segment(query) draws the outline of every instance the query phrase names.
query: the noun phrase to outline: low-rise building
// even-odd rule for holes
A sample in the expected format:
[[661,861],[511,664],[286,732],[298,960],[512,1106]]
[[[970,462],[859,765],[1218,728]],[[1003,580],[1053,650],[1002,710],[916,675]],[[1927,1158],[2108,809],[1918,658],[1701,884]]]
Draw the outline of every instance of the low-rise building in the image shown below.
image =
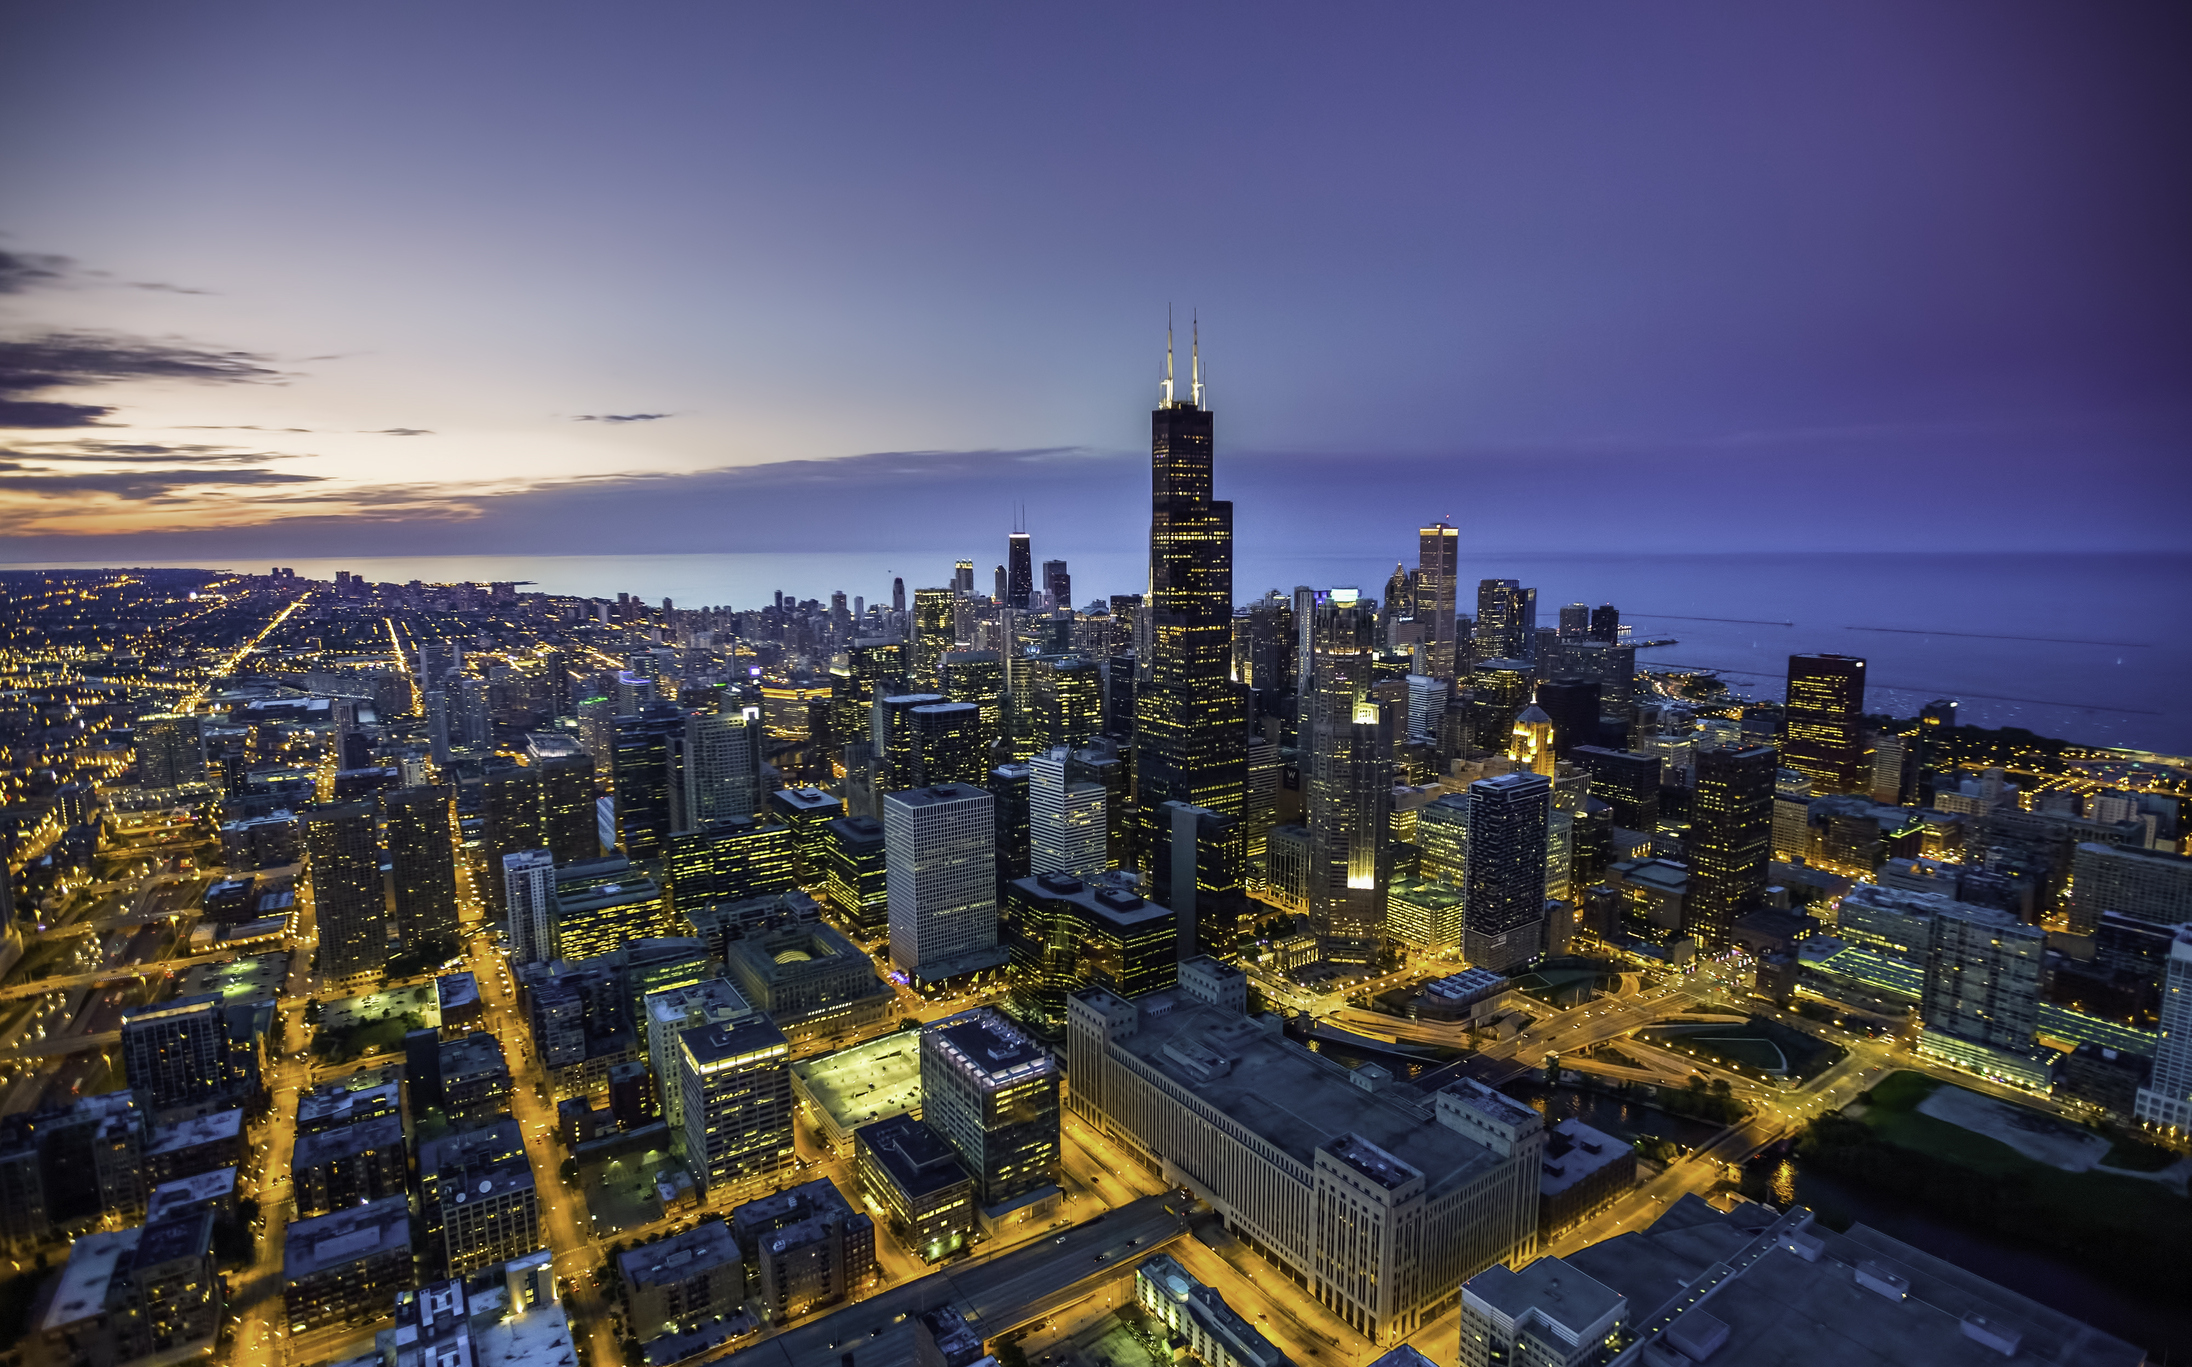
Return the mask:
[[486,1128],[449,1135],[420,1145],[418,1170],[419,1202],[430,1245],[428,1261],[460,1276],[525,1255],[543,1246],[535,1182],[517,1121],[506,1118]]
[[307,1218],[361,1205],[405,1192],[408,1182],[408,1157],[401,1118],[390,1114],[348,1126],[300,1135],[293,1148],[291,1171],[298,1217]]
[[876,1272],[873,1222],[867,1215],[853,1210],[833,1184],[823,1178],[741,1206],[732,1212],[731,1227],[754,1277],[753,1299],[772,1322],[780,1323],[844,1298]]
[[725,967],[747,1000],[766,1013],[794,1043],[847,1035],[880,1023],[887,1018],[896,994],[878,977],[872,960],[840,932],[818,921],[731,938],[724,945]]
[[439,1048],[441,1092],[444,1112],[451,1124],[460,1128],[485,1124],[510,1112],[510,1098],[514,1087],[500,1039],[486,1031],[474,1031],[453,1040],[442,1041]]
[[284,1235],[284,1302],[291,1333],[303,1333],[334,1324],[376,1319],[387,1312],[396,1292],[409,1288],[414,1275],[409,1200],[400,1192],[367,1203],[288,1223]]
[[52,1296],[36,1326],[44,1361],[54,1367],[125,1367],[138,1362],[172,1363],[212,1354],[225,1307],[221,1279],[215,1272],[212,1249],[213,1211],[202,1209],[149,1225],[87,1235],[75,1240]]
[[232,1109],[161,1126],[144,1149],[145,1179],[155,1185],[223,1167],[240,1166],[246,1157],[242,1110]]
[[960,1250],[973,1240],[977,1224],[974,1181],[950,1144],[912,1114],[901,1114],[863,1126],[855,1134],[855,1171],[863,1194],[873,1207],[884,1211],[891,1232],[908,1251],[931,1262]]
[[1578,1224],[1626,1192],[1636,1182],[1636,1150],[1629,1144],[1570,1118],[1546,1130],[1547,1145],[1541,1159],[1539,1215],[1540,1240],[1548,1241]]
[[729,1225],[721,1219],[703,1222],[681,1234],[644,1244],[616,1256],[632,1335],[644,1344],[662,1336],[692,1334],[714,1325],[728,1325],[737,1315],[744,1298],[745,1274],[742,1253]]
[[499,1367],[571,1367],[578,1353],[565,1312],[558,1298],[550,1254],[543,1250],[485,1269],[473,1277],[438,1282],[395,1297],[396,1326],[379,1336],[379,1354],[358,1361],[396,1367],[472,1367],[476,1363]]
[[1505,1364],[1526,1363],[1533,1367],[1594,1367],[1611,1361],[1623,1346],[1627,1301],[1620,1293],[1548,1257],[1516,1271],[1503,1266],[1487,1268],[1462,1286],[1459,1367],[1501,1367]]
[[921,1105],[920,1036],[914,1031],[896,1031],[851,1048],[791,1064],[793,1091],[827,1142],[840,1153],[851,1153],[854,1130],[893,1116],[918,1111]]
[[1487,969],[1474,967],[1424,984],[1416,1004],[1416,1016],[1426,1021],[1454,1021],[1480,1019],[1499,1012],[1507,1001],[1512,980]]
[[1207,1367],[1283,1367],[1289,1360],[1225,1302],[1219,1292],[1193,1278],[1177,1260],[1161,1252],[1145,1260],[1136,1271],[1135,1287],[1137,1301],[1145,1310],[1168,1327],[1175,1342]]

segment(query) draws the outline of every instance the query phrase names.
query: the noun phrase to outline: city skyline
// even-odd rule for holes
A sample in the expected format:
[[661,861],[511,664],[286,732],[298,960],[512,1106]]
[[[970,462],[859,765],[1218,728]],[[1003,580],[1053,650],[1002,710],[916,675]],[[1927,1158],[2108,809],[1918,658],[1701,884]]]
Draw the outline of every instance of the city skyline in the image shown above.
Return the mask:
[[[0,142],[16,210],[0,227],[6,561],[525,550],[552,541],[602,551],[807,549],[818,494],[864,546],[988,531],[1024,502],[1038,539],[1100,544],[1134,525],[1117,478],[1140,444],[1119,400],[1155,379],[1154,337],[1167,301],[1201,314],[1237,461],[1262,495],[1242,544],[1276,544],[1305,526],[1364,546],[1443,514],[1480,546],[1636,546],[1702,482],[1803,499],[1818,518],[1723,529],[1726,548],[1993,547],[2185,550],[2169,508],[2184,493],[2185,230],[2181,129],[2166,59],[2181,37],[2159,7],[2093,16],[1938,7],[1802,16],[1679,9],[1582,27],[1531,14],[1400,15],[1386,29],[1269,22],[1246,43],[1220,15],[1163,17],[1214,56],[1200,82],[1173,92],[1136,65],[1131,15],[829,27],[811,15],[543,25],[517,39],[473,16],[442,25],[430,50],[403,41],[413,15],[283,17],[230,7],[182,23],[149,8],[117,46],[80,10],[35,16],[9,48],[0,123],[41,134]],[[1541,529],[1483,516],[1542,487],[1627,481],[1629,497]],[[1148,158],[1195,168],[1190,231],[1131,212]],[[1324,499],[1335,477],[1418,488],[1427,507],[1393,516]],[[944,93],[919,75],[972,60],[1013,80]]]

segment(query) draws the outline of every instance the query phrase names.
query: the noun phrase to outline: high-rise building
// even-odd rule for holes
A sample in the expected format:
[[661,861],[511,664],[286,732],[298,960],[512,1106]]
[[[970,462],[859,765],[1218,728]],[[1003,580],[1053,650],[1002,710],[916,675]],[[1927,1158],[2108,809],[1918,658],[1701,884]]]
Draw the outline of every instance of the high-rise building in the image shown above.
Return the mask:
[[2038,1005],[2047,934],[2042,927],[2025,923],[2009,912],[1941,899],[1928,917],[1924,982],[1920,1010],[1928,1035],[1939,1031],[1999,1050],[2030,1051],[2038,1023]]
[[869,737],[876,763],[876,786],[881,793],[919,786],[922,766],[921,739],[914,715],[916,709],[945,703],[942,695],[931,693],[903,693],[877,696],[870,710]]
[[1043,562],[1041,584],[1053,608],[1070,608],[1072,604],[1071,579],[1066,560],[1049,560]]
[[155,713],[139,717],[134,724],[134,739],[141,785],[148,788],[169,788],[204,781],[206,765],[201,738],[201,718],[191,714]]
[[1606,603],[1591,611],[1589,635],[1591,639],[1609,644],[1617,643],[1620,638],[1620,617],[1618,609],[1612,603]]
[[1416,811],[1416,844],[1419,849],[1419,876],[1424,879],[1444,882],[1458,889],[1466,884],[1470,795],[1468,791],[1446,793]]
[[1028,844],[1030,873],[1086,878],[1105,871],[1108,852],[1107,795],[1103,786],[1077,775],[1073,752],[1063,745],[1038,752],[1028,764]]
[[1419,563],[1412,594],[1412,612],[1424,629],[1428,673],[1441,681],[1451,681],[1457,677],[1456,640],[1456,601],[1458,581],[1458,530],[1441,521],[1419,530]]
[[1006,605],[1020,611],[1030,610],[1034,586],[1030,536],[1023,532],[1013,532],[1008,539],[1008,573],[1007,592],[1004,600]]
[[1148,654],[1139,656],[1149,675],[1137,685],[1135,743],[1135,807],[1146,839],[1164,802],[1181,801],[1236,817],[1241,814],[1245,784],[1245,710],[1231,679],[1233,504],[1213,499],[1213,415],[1204,405],[1197,347],[1192,360],[1190,398],[1175,400],[1168,335],[1167,373],[1152,421],[1152,504]]
[[972,560],[962,559],[955,562],[952,588],[956,594],[971,595],[974,591],[974,568]]
[[483,1128],[450,1134],[420,1143],[418,1162],[420,1208],[428,1234],[431,1261],[450,1276],[461,1277],[543,1247],[536,1186],[517,1121],[504,1118]]
[[1572,676],[1566,676],[1538,683],[1535,694],[1536,705],[1545,712],[1553,726],[1553,753],[1557,759],[1566,759],[1577,744],[1596,744],[1600,711],[1600,687],[1595,679]]
[[1865,661],[1859,658],[1828,654],[1790,655],[1781,749],[1784,765],[1807,776],[1818,795],[1860,794],[1868,791],[1870,775],[1865,759],[1862,730],[1865,688]]
[[[990,763],[981,706],[972,702],[945,701],[914,707],[909,714],[912,743],[912,767],[903,777],[911,780],[904,786],[913,787],[956,782],[980,785],[989,771]],[[894,768],[893,778],[901,777]]]
[[641,1003],[650,1067],[656,1077],[663,1117],[669,1129],[672,1145],[680,1154],[705,1153],[705,1144],[692,1146],[685,1118],[685,1090],[682,1084],[683,1032],[711,1025],[736,1025],[761,1015],[730,981],[719,974],[710,974],[699,981],[646,993]]
[[795,855],[793,833],[788,827],[773,823],[765,824],[750,817],[734,817],[670,837],[666,863],[669,891],[675,907],[688,917],[708,903],[741,901],[788,891],[795,886]]
[[1028,764],[1006,764],[992,770],[984,785],[993,799],[994,855],[999,889],[1013,881],[1031,875],[1031,798],[1032,771]]
[[1334,963],[1375,964],[1382,946],[1386,917],[1385,895],[1390,879],[1387,826],[1391,802],[1393,717],[1371,696],[1375,606],[1352,589],[1335,589],[1319,597],[1311,626],[1312,690],[1308,697],[1302,764],[1311,853],[1310,915],[1324,955]]
[[675,823],[675,809],[680,799],[675,762],[686,716],[674,703],[654,702],[645,704],[638,713],[615,718],[615,821],[619,846],[628,858],[642,862],[660,857]]
[[1061,657],[1042,657],[1031,662],[1027,717],[1035,749],[1084,746],[1103,731],[1103,680],[1098,661],[1070,655]]
[[920,690],[940,693],[944,690],[943,657],[953,650],[955,642],[955,594],[949,588],[919,588],[914,593],[912,653],[910,672],[912,684]]
[[2162,980],[2159,1041],[2147,1086],[2138,1089],[2134,1107],[2135,1118],[2179,1135],[2192,1130],[2192,925],[2181,925],[2174,929]]
[[1202,955],[1231,963],[1237,956],[1250,913],[1246,894],[1244,842],[1233,817],[1180,803],[1167,804],[1157,825],[1158,843],[1149,851],[1150,899],[1171,909],[1177,918],[1177,959]]
[[1015,1209],[1057,1194],[1055,1174],[1060,1152],[1060,1071],[1056,1060],[993,1008],[977,1008],[925,1025],[921,1032],[921,1073],[924,1121],[952,1146],[973,1177],[985,1224],[994,1224]]
[[872,709],[876,698],[902,695],[908,692],[904,652],[900,642],[886,638],[860,638],[834,656],[830,671],[832,679],[832,709],[831,728],[833,743],[839,746],[872,740]]
[[706,1202],[712,1206],[780,1179],[794,1163],[793,1127],[794,1103],[790,1080],[788,1039],[764,1014],[738,1020],[690,1027],[677,1033],[681,1116],[687,1161]]
[[1735,920],[1763,906],[1772,855],[1778,756],[1770,745],[1701,751],[1695,757],[1689,815],[1687,915],[1691,932],[1706,946],[1717,948],[1728,944]]
[[864,940],[883,936],[890,928],[885,829],[880,821],[866,817],[839,817],[827,823],[823,860],[825,895],[844,926]]
[[1550,778],[1554,776],[1556,760],[1554,737],[1555,729],[1552,720],[1542,708],[1533,703],[1524,707],[1517,715],[1511,731],[1508,754],[1530,770]]
[[2172,925],[2192,921],[2192,859],[2155,851],[2119,847],[2090,841],[2079,844],[2072,853],[2069,907],[2072,930],[2082,934],[2092,934],[2103,912],[2115,912],[2149,924]]
[[554,928],[551,938],[556,957],[576,961],[610,954],[631,941],[664,935],[671,928],[667,897],[655,880],[621,859],[594,861],[595,872],[585,865],[559,870],[558,886],[553,899]]
[[686,717],[678,744],[677,765],[681,787],[677,829],[696,829],[732,818],[751,818],[762,808],[763,794],[761,772],[765,742],[759,706],[696,714]]
[[368,799],[311,808],[305,813],[307,870],[319,940],[320,971],[332,980],[380,970],[390,955],[385,885],[381,869],[377,824],[378,802]]
[[1516,579],[1481,579],[1478,594],[1478,613],[1473,629],[1473,650],[1475,659],[1481,661],[1496,659],[1523,661],[1531,659],[1535,644],[1536,616],[1536,589],[1522,587]]
[[519,964],[549,961],[559,957],[555,940],[555,862],[551,851],[544,849],[515,851],[501,857],[500,879],[507,918],[507,933],[513,960]]
[[1005,956],[999,947],[994,818],[990,794],[967,784],[947,784],[888,794],[883,800],[891,954],[894,964],[922,984],[1002,965]]
[[1470,673],[1471,701],[1471,725],[1476,748],[1496,753],[1505,753],[1511,745],[1516,717],[1529,705],[1535,685],[1532,667],[1521,657],[1482,657],[1482,650]]
[[382,800],[394,917],[398,935],[406,946],[416,947],[431,937],[455,937],[458,924],[458,895],[456,882],[454,792],[449,785],[430,785],[383,793]]
[[1005,718],[1005,682],[1000,653],[990,650],[948,651],[941,661],[941,691],[950,701],[972,703],[980,707],[980,720],[985,751],[992,752],[1002,738]]
[[1470,964],[1506,974],[1540,956],[1544,929],[1546,865],[1551,786],[1546,777],[1530,772],[1474,781],[1469,788],[1469,844],[1465,877],[1466,919],[1463,956]]
[[1649,835],[1658,828],[1662,759],[1658,756],[1591,745],[1580,745],[1572,748],[1569,757],[1591,777],[1591,796],[1606,803],[1611,810],[1611,820],[1616,827]]
[[235,1066],[249,1051],[235,1048],[219,994],[205,993],[125,1010],[121,1017],[119,1049],[127,1085],[157,1110],[234,1100],[250,1080],[246,1069]]

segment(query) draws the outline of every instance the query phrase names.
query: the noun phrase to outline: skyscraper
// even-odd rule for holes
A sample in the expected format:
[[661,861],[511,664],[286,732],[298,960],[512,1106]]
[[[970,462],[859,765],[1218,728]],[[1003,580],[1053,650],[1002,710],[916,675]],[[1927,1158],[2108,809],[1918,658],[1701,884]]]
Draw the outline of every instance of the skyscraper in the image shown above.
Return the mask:
[[396,931],[406,946],[415,947],[428,937],[455,937],[458,917],[454,835],[454,790],[446,784],[403,789],[382,795]]
[[921,984],[1002,965],[1005,956],[999,945],[992,798],[984,790],[963,784],[947,784],[891,793],[883,798],[891,955],[893,963]]
[[1576,744],[1596,744],[1599,718],[1600,688],[1595,679],[1568,676],[1549,680],[1537,685],[1535,701],[1550,719],[1553,727],[1553,751],[1556,758],[1566,759]]
[[206,993],[124,1010],[120,1023],[120,1048],[127,1085],[157,1109],[226,1101],[237,1097],[249,1077],[231,1066],[234,1056],[220,996]]
[[1608,644],[1618,643],[1620,635],[1620,617],[1618,609],[1612,603],[1606,603],[1593,610],[1590,618],[1589,635],[1591,639]]
[[1042,565],[1042,588],[1049,595],[1052,608],[1071,607],[1072,594],[1070,574],[1066,560],[1047,560]]
[[518,963],[545,962],[558,957],[555,941],[555,860],[548,849],[514,851],[501,857],[500,878],[508,921],[507,933],[513,959]]
[[1001,658],[997,651],[949,651],[941,661],[941,690],[950,701],[972,703],[978,705],[985,753],[993,752],[1002,737],[1005,712],[1004,676]]
[[622,715],[615,719],[615,816],[617,837],[626,857],[639,862],[659,857],[672,830],[676,788],[675,753],[683,733],[685,714],[673,703],[649,702],[635,715]]
[[751,817],[760,810],[763,798],[761,772],[764,737],[760,710],[758,706],[694,714],[686,718],[679,741],[678,764],[681,793],[678,827],[694,830],[726,819]]
[[313,808],[305,812],[307,869],[320,945],[321,972],[332,979],[378,970],[390,955],[386,922],[386,902],[377,829],[378,803],[366,799]]
[[1551,787],[1544,775],[1524,773],[1479,780],[1469,786],[1469,832],[1465,892],[1464,958],[1471,964],[1504,973],[1527,964],[1540,954],[1543,934],[1547,848]]
[[925,1025],[920,1033],[923,1120],[952,1146],[975,1179],[977,1204],[984,1208],[984,1224],[993,1224],[1022,1203],[1056,1192],[1054,1171],[1059,1160],[1060,1068],[1050,1055],[992,1008],[981,1007]]
[[141,783],[147,788],[168,788],[201,781],[205,778],[205,758],[201,741],[201,718],[188,714],[155,713],[139,717],[134,726],[136,751]]
[[1182,961],[1200,954],[1231,963],[1237,957],[1249,913],[1243,863],[1243,839],[1229,827],[1237,824],[1232,817],[1184,804],[1172,803],[1163,808],[1159,844],[1149,852],[1152,900],[1170,908],[1177,918],[1177,956]]
[[1442,680],[1454,680],[1457,671],[1455,622],[1458,562],[1458,530],[1441,521],[1419,530],[1419,564],[1413,594],[1413,612],[1424,629],[1428,674]]
[[1030,608],[1034,589],[1030,535],[1024,532],[1012,532],[1008,539],[1008,576],[1006,605],[1024,612]]
[[1102,673],[1097,661],[1073,655],[1035,659],[1029,673],[1028,721],[1036,748],[1084,746],[1102,731]]
[[1479,581],[1478,612],[1473,633],[1473,655],[1478,660],[1501,659],[1528,660],[1534,648],[1536,589],[1524,589],[1517,580],[1492,578]]
[[1302,763],[1311,851],[1310,915],[1326,959],[1338,963],[1374,964],[1381,948],[1386,918],[1385,895],[1390,880],[1386,847],[1391,795],[1392,717],[1371,696],[1374,637],[1373,604],[1348,587],[1318,596],[1311,639],[1313,662]]
[[1076,775],[1072,750],[1063,745],[1038,751],[1028,763],[1029,869],[1032,874],[1059,874],[1079,878],[1092,877],[1106,869],[1108,852],[1106,792],[1102,785]]
[[1136,810],[1147,846],[1162,803],[1178,800],[1236,817],[1241,814],[1245,782],[1245,709],[1231,680],[1233,510],[1230,502],[1213,500],[1213,414],[1204,406],[1197,345],[1192,357],[1190,398],[1175,399],[1170,335],[1159,407],[1153,413],[1148,678],[1137,690],[1135,777]]
[[1590,633],[1590,609],[1586,603],[1576,602],[1561,606],[1559,611],[1558,634],[1562,639],[1588,638]]
[[1534,686],[1532,668],[1520,657],[1479,657],[1471,668],[1471,726],[1476,747],[1495,753],[1505,753],[1511,745],[1515,720],[1529,704]]
[[2148,1084],[2137,1091],[2134,1109],[2135,1118],[2181,1134],[2192,1129],[2192,925],[2182,925],[2173,932],[2162,985],[2159,1040]]
[[1818,795],[1854,794],[1868,791],[1870,772],[1865,760],[1861,730],[1865,688],[1865,660],[1833,654],[1790,655],[1782,740],[1782,764],[1808,777]]
[[921,588],[915,590],[911,670],[911,683],[923,691],[943,692],[943,658],[955,645],[955,598],[952,590],[945,588]]
[[974,590],[974,569],[972,560],[961,559],[955,562],[952,589],[957,594],[972,594]]
[[1696,754],[1690,808],[1689,877],[1686,919],[1692,932],[1707,946],[1717,948],[1728,943],[1735,920],[1762,906],[1772,856],[1774,808],[1778,755],[1770,745],[1739,749],[1705,750]]

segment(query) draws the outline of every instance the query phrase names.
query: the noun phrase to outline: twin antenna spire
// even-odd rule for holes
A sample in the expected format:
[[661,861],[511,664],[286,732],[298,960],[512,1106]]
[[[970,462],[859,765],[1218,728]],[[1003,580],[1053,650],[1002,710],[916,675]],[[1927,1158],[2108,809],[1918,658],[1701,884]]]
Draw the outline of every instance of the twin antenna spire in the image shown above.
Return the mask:
[[[1205,387],[1200,370],[1199,355],[1199,317],[1191,312],[1191,406],[1198,408],[1204,407]],[[1168,304],[1167,339],[1164,378],[1160,385],[1161,407],[1175,407],[1174,350],[1174,331],[1171,308]]]

